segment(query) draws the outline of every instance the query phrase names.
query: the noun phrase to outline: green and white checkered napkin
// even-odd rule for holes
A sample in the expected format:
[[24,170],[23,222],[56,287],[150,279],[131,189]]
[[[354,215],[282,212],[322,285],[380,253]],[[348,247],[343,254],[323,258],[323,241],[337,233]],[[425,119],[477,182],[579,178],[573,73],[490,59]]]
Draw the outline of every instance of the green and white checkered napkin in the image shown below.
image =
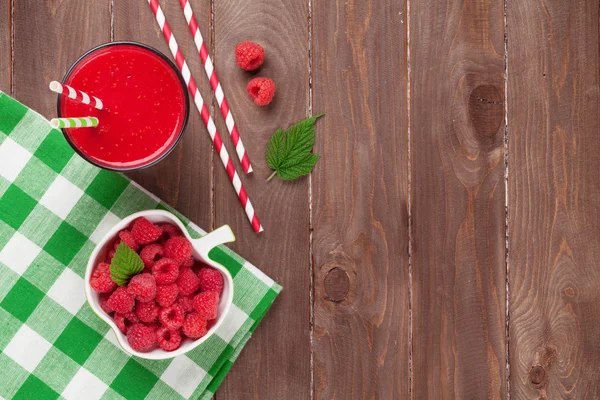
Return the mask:
[[227,267],[234,278],[234,303],[227,318],[214,335],[193,351],[171,360],[151,361],[133,357],[122,351],[108,325],[97,317],[86,303],[83,277],[89,255],[103,234],[121,218],[143,209],[164,208],[179,216],[193,236],[200,237],[204,232],[154,196],[120,174],[98,169],[75,154],[58,130],[52,130],[47,120],[0,91],[0,399],[142,399],[211,398],[252,333],[282,288],[277,283],[233,252],[222,246],[211,251],[211,258]]

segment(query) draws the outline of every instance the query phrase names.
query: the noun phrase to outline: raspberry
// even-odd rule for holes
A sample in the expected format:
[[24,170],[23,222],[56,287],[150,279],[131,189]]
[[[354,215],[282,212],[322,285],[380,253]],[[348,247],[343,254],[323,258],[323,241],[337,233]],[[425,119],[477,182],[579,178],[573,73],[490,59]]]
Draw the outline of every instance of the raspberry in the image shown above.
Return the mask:
[[184,268],[179,272],[179,276],[177,280],[177,284],[179,289],[179,293],[183,295],[190,295],[196,292],[200,286],[200,280],[196,274],[189,268]]
[[261,106],[265,106],[270,104],[275,94],[276,87],[274,82],[270,78],[258,77],[260,78],[255,78],[250,81],[247,86],[247,91],[249,95],[253,100],[256,105]]
[[114,310],[110,307],[108,306],[107,302],[110,296],[111,295],[107,293],[103,293],[100,295],[100,299],[99,301],[101,309],[108,314],[110,314],[114,312]]
[[155,262],[157,261],[164,255],[163,246],[159,244],[151,244],[144,247],[140,252],[140,256],[146,268],[152,268]]
[[134,297],[130,294],[128,292],[126,287],[119,287],[113,292],[107,302],[107,306],[114,310],[118,313],[124,314],[132,310],[135,304]]
[[164,327],[157,329],[155,334],[157,342],[161,348],[167,351],[173,351],[180,347],[181,341],[181,336],[178,330],[170,330]]
[[114,240],[113,245],[113,249],[116,251],[121,242],[121,239],[118,237]]
[[123,314],[119,313],[115,313],[114,318],[115,323],[119,329],[123,334],[127,334],[130,327],[134,324],[138,323],[139,321],[138,317],[132,312],[130,312]]
[[140,217],[135,220],[132,228],[131,233],[136,242],[142,245],[152,243],[156,241],[161,237],[162,233],[161,228],[155,225],[147,219],[143,217]]
[[154,278],[151,274],[147,273],[143,273],[134,276],[130,281],[128,285],[128,292],[141,302],[148,302],[154,299],[156,295],[156,282]]
[[221,273],[215,269],[209,268],[202,268],[198,274],[200,285],[201,291],[212,291],[216,292],[220,295],[223,289],[224,283],[224,279]]
[[183,307],[184,313],[188,313],[194,311],[194,307],[193,296],[179,296],[177,303]]
[[200,293],[194,297],[194,307],[200,317],[206,320],[211,320],[217,318],[217,309],[219,302],[219,293],[212,291]]
[[191,257],[185,261],[180,264],[181,268],[192,268],[194,264],[194,261],[193,257]]
[[159,308],[154,300],[144,303],[140,302],[136,302],[135,313],[139,320],[146,323],[152,322],[156,320],[158,316]]
[[159,322],[155,321],[151,321],[153,322],[147,323],[145,325],[150,328],[155,332],[159,329],[163,327],[162,326]]
[[248,71],[252,71],[257,69],[263,64],[265,52],[262,46],[256,43],[248,41],[237,44],[235,50],[235,55],[237,64],[243,69]]
[[162,232],[162,238],[165,241],[173,237],[177,236],[181,236],[181,232],[179,228],[173,224],[167,223],[165,224],[160,225],[160,228]]
[[207,332],[207,323],[206,319],[202,318],[198,313],[191,313],[186,316],[182,329],[184,334],[188,337],[192,339],[198,339],[204,336]]
[[186,238],[179,236],[168,239],[164,246],[164,253],[166,257],[173,259],[180,264],[192,257],[192,247],[190,242]]
[[158,316],[159,320],[162,324],[162,325],[171,330],[175,330],[181,327],[184,321],[184,312],[182,306],[176,303],[168,307],[165,307],[160,310]]
[[117,288],[117,284],[111,279],[110,272],[110,265],[105,263],[99,263],[94,269],[91,276],[90,281],[90,286],[96,291],[100,293],[109,293],[113,291]]
[[175,260],[168,258],[162,258],[153,265],[152,269],[152,273],[155,279],[157,284],[162,285],[168,285],[174,283],[177,279],[179,275],[179,269],[178,264]]
[[113,249],[112,249],[108,251],[106,261],[107,264],[110,264],[113,258],[116,251]]
[[142,324],[133,324],[129,330],[127,334],[127,338],[130,346],[135,350],[141,352],[145,352],[149,350],[153,347],[156,342],[156,337],[155,333],[153,329]]
[[178,294],[178,288],[176,284],[169,285],[164,285],[166,286],[158,285],[157,288],[156,297],[156,301],[160,306],[164,307],[168,307],[176,301]]
[[129,247],[135,251],[137,252],[139,249],[139,245],[129,231],[125,230],[123,230],[119,232],[119,237],[123,243],[124,243]]

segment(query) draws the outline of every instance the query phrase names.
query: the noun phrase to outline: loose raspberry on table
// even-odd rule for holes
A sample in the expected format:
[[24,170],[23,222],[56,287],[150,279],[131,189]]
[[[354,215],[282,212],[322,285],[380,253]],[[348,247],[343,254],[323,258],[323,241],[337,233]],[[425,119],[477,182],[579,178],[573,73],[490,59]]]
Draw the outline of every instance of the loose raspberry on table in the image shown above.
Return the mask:
[[101,294],[100,295],[100,299],[99,301],[101,309],[108,314],[110,314],[114,312],[114,310],[110,307],[108,306],[107,302],[110,296],[110,294],[108,293],[103,293]]
[[177,236],[181,236],[182,234],[180,230],[177,226],[174,225],[169,223],[166,223],[161,225],[160,226],[162,233],[161,240],[162,238],[165,242],[166,241],[171,238]]
[[156,295],[156,282],[154,277],[149,273],[142,273],[132,277],[127,287],[129,293],[135,297],[135,299],[141,302],[148,302],[154,299]]
[[140,253],[140,257],[142,260],[146,268],[152,268],[155,262],[159,260],[164,254],[163,246],[159,244],[149,244],[142,249]]
[[181,341],[181,336],[178,330],[170,330],[166,327],[162,327],[156,330],[155,336],[158,343],[161,348],[167,351],[173,351],[180,347]]
[[133,250],[137,252],[138,251],[140,246],[139,245],[135,240],[131,233],[127,230],[123,230],[119,232],[119,236],[122,242],[124,243]]
[[143,322],[148,323],[155,321],[158,317],[159,308],[155,301],[153,300],[148,302],[143,303],[138,301],[136,303],[135,309],[135,313],[139,320]]
[[261,106],[265,106],[270,104],[275,94],[276,88],[275,84],[270,78],[258,77],[260,78],[255,78],[250,81],[247,86],[247,91],[249,95],[253,100],[256,105]]
[[118,313],[124,314],[132,310],[135,304],[134,296],[128,293],[127,288],[123,286],[116,289],[111,295],[107,302],[107,306],[111,308]]
[[123,334],[127,334],[131,326],[139,322],[137,315],[133,312],[129,312],[124,314],[119,313],[115,313],[114,318],[115,323],[119,329]]
[[196,313],[191,313],[186,316],[182,329],[184,334],[188,337],[192,339],[198,339],[206,335],[207,331],[207,320],[203,318],[200,314]]
[[202,292],[194,297],[194,307],[198,315],[202,318],[207,320],[211,320],[217,318],[217,310],[219,302],[219,293],[212,291],[207,292]]
[[252,71],[257,69],[263,64],[265,52],[262,46],[256,43],[249,41],[245,41],[236,45],[235,52],[236,63],[243,69],[248,71]]
[[202,268],[198,274],[200,285],[201,291],[212,291],[216,292],[220,295],[223,289],[224,283],[224,279],[221,273],[215,269],[209,268]]
[[127,334],[127,338],[130,346],[135,350],[140,352],[144,352],[149,350],[153,347],[156,342],[156,337],[155,333],[153,329],[142,324],[134,324],[129,330]]
[[192,257],[192,247],[190,242],[185,238],[181,236],[177,236],[171,238],[165,242],[164,249],[165,258],[166,257],[173,259],[179,264],[180,264]]
[[189,268],[182,268],[179,273],[179,276],[177,280],[177,284],[181,295],[190,295],[196,292],[200,286],[200,280],[196,274]]
[[193,300],[194,296],[190,295],[191,296],[179,296],[177,300],[177,303],[183,307],[184,313],[188,313],[193,311],[195,310],[194,306],[194,302]]
[[174,260],[170,258],[163,258],[156,262],[155,262],[152,268],[152,273],[155,279],[157,284],[162,285],[166,285],[174,283],[177,279],[179,275],[179,267],[178,263]]
[[156,295],[156,302],[162,307],[167,307],[173,304],[176,300],[178,296],[178,289],[177,284],[172,284],[170,285],[158,285]]
[[91,276],[90,281],[90,286],[96,291],[100,293],[109,293],[113,291],[117,288],[117,284],[111,279],[110,272],[110,265],[106,263],[99,263],[94,269]]
[[151,222],[147,219],[143,217],[139,217],[134,221],[133,226],[131,230],[131,234],[137,243],[142,245],[152,243],[156,241],[161,237],[162,233],[161,228]]
[[159,312],[158,318],[162,325],[171,330],[179,329],[183,325],[184,319],[184,311],[181,305],[175,303],[170,306],[162,308]]

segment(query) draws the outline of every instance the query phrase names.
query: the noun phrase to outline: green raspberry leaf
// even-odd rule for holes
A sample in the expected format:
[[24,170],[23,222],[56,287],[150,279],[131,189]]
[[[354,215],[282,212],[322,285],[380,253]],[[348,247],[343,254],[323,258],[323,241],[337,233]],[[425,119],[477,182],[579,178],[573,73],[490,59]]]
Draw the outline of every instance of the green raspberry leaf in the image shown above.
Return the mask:
[[279,129],[272,136],[267,145],[267,149],[266,158],[268,166],[275,171],[267,180],[270,180],[276,173],[282,180],[293,180],[310,173],[321,156],[311,153],[315,142],[315,133],[314,126],[317,119],[324,115],[322,114],[305,119],[285,130]]
[[142,272],[144,268],[144,265],[142,260],[138,254],[124,243],[121,241],[112,259],[110,267],[111,279],[119,286],[123,286],[127,284],[130,278]]

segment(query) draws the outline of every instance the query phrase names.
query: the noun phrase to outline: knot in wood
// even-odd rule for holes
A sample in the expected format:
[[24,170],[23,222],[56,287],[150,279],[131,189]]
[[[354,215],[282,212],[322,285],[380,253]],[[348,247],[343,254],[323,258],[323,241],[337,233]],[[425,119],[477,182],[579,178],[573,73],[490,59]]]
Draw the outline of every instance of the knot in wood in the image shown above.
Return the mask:
[[534,365],[531,369],[529,373],[530,380],[532,384],[537,385],[541,384],[545,378],[545,370],[543,366],[539,365]]
[[340,302],[346,299],[348,293],[350,288],[350,279],[347,273],[343,268],[339,267],[334,267],[328,271],[324,279],[324,285],[326,294],[329,301],[336,302]]
[[487,148],[492,147],[497,144],[496,142],[500,143],[503,136],[501,129],[504,119],[504,101],[503,94],[496,85],[481,85],[474,88],[469,97],[468,112],[477,140]]

